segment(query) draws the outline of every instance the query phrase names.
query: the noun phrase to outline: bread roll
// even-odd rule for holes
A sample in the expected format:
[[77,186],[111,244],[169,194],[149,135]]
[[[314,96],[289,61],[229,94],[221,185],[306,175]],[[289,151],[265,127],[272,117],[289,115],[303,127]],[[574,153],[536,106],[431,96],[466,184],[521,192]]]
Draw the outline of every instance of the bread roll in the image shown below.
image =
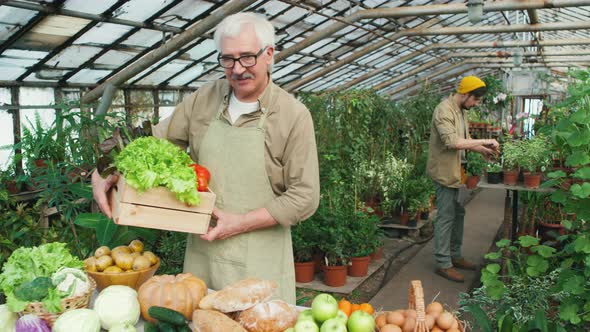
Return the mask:
[[193,320],[192,320],[194,327],[194,332],[217,332],[221,331],[228,332],[247,332],[241,325],[224,314],[217,311],[211,310],[202,310],[198,309],[193,312]]
[[259,303],[269,300],[275,293],[277,286],[276,282],[257,279],[251,279],[245,279],[226,287],[219,291],[210,294],[206,296],[200,301],[199,306],[202,309],[214,309],[225,313],[237,311],[242,311],[252,307]]
[[281,332],[290,327],[294,326],[297,320],[298,314],[297,310],[281,300],[275,300],[270,302],[260,303],[251,308],[241,312],[237,320],[245,328],[250,332]]

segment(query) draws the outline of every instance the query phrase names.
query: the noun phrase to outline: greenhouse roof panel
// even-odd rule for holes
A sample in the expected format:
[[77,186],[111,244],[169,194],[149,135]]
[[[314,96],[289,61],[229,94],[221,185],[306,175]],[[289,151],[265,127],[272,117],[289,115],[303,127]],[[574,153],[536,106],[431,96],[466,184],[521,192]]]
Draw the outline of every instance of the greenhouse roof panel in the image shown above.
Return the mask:
[[[541,27],[546,24],[590,23],[590,6],[579,6],[566,2],[547,4],[536,2],[537,10],[506,9],[501,12],[487,10],[480,23],[471,23],[466,12],[405,16],[379,15],[380,11],[395,11],[396,7],[407,6],[411,11],[418,12],[427,5],[462,6],[466,1],[421,0],[403,1],[373,0],[334,0],[328,1],[306,0],[258,0],[245,9],[267,16],[277,29],[276,53],[275,80],[292,91],[336,88],[379,69],[370,79],[357,81],[356,87],[372,86],[451,54],[477,52],[496,53],[522,51],[578,51],[587,49],[589,44],[548,46],[492,47],[493,42],[517,43],[521,42],[582,39],[590,40],[590,29],[581,28],[534,32],[527,31],[505,32],[498,30],[526,26],[536,19]],[[58,80],[60,85],[71,83],[95,85],[120,74],[134,62],[143,62],[146,55],[206,18],[212,19],[211,13],[231,2],[216,0],[116,0],[90,1],[83,0],[25,1],[8,1],[0,6],[0,63],[4,75],[0,83],[54,82]],[[187,43],[145,66],[124,84],[153,85],[162,88],[181,85],[193,87],[223,76],[223,71],[216,63],[217,54],[212,39],[213,21],[201,35],[187,38]],[[456,57],[442,64],[424,69],[419,75],[430,75],[442,65],[464,61],[463,57]],[[382,91],[393,90],[415,79],[413,75]],[[463,32],[455,34],[439,34],[444,28],[464,28]],[[426,35],[404,34],[405,30],[417,31],[424,28],[431,32]],[[478,26],[496,27],[496,33],[480,33]],[[310,40],[336,25],[335,32]],[[467,45],[461,48],[446,47],[456,43]],[[533,58],[541,64],[545,54]],[[489,42],[476,48],[469,44]],[[517,6],[520,1],[502,0]],[[585,59],[583,54],[573,54],[574,58]],[[414,53],[403,62],[398,59]]]

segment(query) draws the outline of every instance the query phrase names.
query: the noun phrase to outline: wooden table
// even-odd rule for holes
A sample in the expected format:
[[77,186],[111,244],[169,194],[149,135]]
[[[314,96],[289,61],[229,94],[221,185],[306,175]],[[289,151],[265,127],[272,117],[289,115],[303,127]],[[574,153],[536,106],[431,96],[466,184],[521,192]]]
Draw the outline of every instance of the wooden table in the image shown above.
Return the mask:
[[[491,184],[487,182],[487,178],[484,175],[477,186],[481,188],[499,189],[506,190],[505,211],[505,216],[509,214],[510,207],[512,210],[511,240],[516,241],[517,228],[518,224],[518,209],[519,191],[541,192],[548,193],[555,191],[555,188],[530,188],[526,187],[520,183],[516,185],[508,185],[501,183],[495,184]],[[507,221],[506,216],[503,221],[504,229],[510,228],[506,225]],[[510,206],[510,192],[512,195],[512,206]],[[504,237],[508,239],[508,233],[507,235],[505,231]]]

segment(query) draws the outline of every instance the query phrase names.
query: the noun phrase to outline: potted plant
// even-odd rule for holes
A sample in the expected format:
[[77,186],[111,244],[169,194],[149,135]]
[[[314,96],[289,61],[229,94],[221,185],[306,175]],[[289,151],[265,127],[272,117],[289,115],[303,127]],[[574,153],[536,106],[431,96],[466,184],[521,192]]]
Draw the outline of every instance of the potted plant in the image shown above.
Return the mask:
[[311,282],[314,278],[315,270],[312,255],[315,247],[315,243],[313,239],[315,230],[311,222],[305,221],[291,228],[292,243],[295,266],[295,273],[296,281],[303,283]]
[[380,195],[382,198],[381,206],[384,214],[391,216],[399,214],[399,218],[400,224],[407,224],[410,215],[406,212],[408,197],[407,190],[411,188],[408,183],[412,170],[413,166],[406,161],[395,157],[391,152],[387,152],[385,160],[378,174]]
[[544,172],[550,163],[550,157],[549,150],[550,142],[542,135],[538,135],[531,139],[527,140],[523,140],[519,143],[521,146],[520,150],[519,163],[524,170],[524,183],[527,188],[538,188],[541,181],[541,173]]
[[21,136],[21,141],[14,146],[21,148],[24,158],[29,166],[40,169],[46,168],[50,164],[54,164],[65,159],[65,148],[61,142],[57,140],[58,129],[54,123],[48,126],[44,125],[40,118],[39,114],[35,112],[35,119],[34,123],[27,119],[29,126],[23,126]]
[[483,169],[485,164],[485,162],[482,155],[478,153],[471,152],[467,154],[466,158],[467,160],[466,171],[468,176],[466,184],[467,189],[472,189],[476,187],[480,179],[480,177],[483,173]]
[[521,154],[521,147],[517,143],[519,142],[510,139],[504,143],[503,148],[502,154],[503,162],[503,178],[504,184],[509,185],[516,185],[518,181],[519,170],[519,166],[518,161]]
[[324,235],[329,235],[329,237],[324,241],[319,244],[320,249],[324,252],[324,257],[325,265],[323,266],[324,282],[327,285],[333,287],[339,287],[346,284],[347,268],[348,260],[345,253],[347,244],[346,241],[345,230],[343,226],[337,227],[330,227]]
[[347,241],[348,245],[345,250],[346,254],[350,257],[351,262],[348,266],[348,275],[355,277],[362,277],[367,275],[368,271],[368,267],[370,259],[369,255],[374,251],[373,243],[375,242],[374,238],[378,235],[378,218],[367,214],[361,211],[356,211],[354,218],[349,221],[347,229]]
[[548,196],[543,195],[543,206],[538,212],[537,227],[538,235],[541,239],[541,243],[551,242],[555,242],[558,237],[565,234],[565,228],[562,224],[562,221],[567,219],[564,209],[561,203],[551,202]]
[[502,181],[501,176],[502,178],[502,166],[499,162],[493,161],[489,162],[486,166],[487,182],[491,184],[497,184],[501,182]]

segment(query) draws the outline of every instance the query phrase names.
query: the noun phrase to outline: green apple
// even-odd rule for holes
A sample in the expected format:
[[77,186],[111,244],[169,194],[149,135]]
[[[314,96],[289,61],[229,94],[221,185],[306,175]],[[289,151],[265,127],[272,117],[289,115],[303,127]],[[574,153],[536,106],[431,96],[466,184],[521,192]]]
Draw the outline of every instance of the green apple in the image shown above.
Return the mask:
[[295,324],[294,328],[294,332],[319,332],[319,328],[317,324],[312,320],[306,320],[299,321]]
[[375,328],[375,322],[373,316],[361,310],[357,310],[352,313],[349,318],[347,323],[348,331],[351,332],[373,332]]
[[336,317],[326,320],[321,326],[320,332],[347,332],[347,328],[346,324],[342,322],[342,320]]
[[299,314],[298,317],[297,321],[305,320],[309,320],[314,321],[314,318],[311,309],[306,309]]
[[335,318],[339,319],[345,324],[347,324],[348,318],[348,316],[342,310],[338,310],[337,316]]
[[284,332],[295,332],[294,328],[292,327],[290,328],[289,328],[283,331]]
[[322,323],[328,319],[333,318],[337,316],[338,308],[338,303],[336,299],[332,295],[323,293],[316,296],[312,302],[311,310],[314,318],[317,322]]

